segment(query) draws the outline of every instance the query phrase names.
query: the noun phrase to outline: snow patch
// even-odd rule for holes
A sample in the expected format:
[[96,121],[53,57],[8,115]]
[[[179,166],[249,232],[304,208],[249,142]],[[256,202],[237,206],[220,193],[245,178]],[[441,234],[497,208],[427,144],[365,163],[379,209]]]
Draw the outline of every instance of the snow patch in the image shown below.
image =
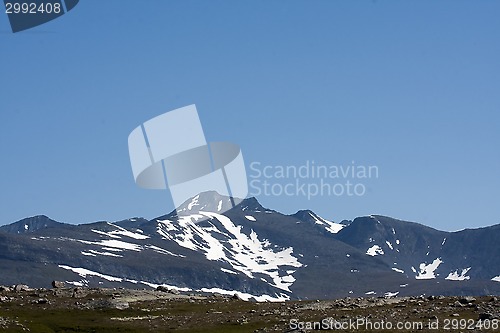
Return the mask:
[[121,282],[124,280],[121,278],[119,278],[103,274],[96,272],[83,268],[75,268],[70,266],[62,265],[58,265],[58,267],[64,269],[69,270],[79,275],[84,278],[88,276],[96,276],[111,282]]
[[109,232],[105,232],[100,230],[92,229],[93,232],[110,237],[111,238],[120,239],[122,235],[123,236],[135,239],[141,240],[151,238],[148,236],[144,235],[140,233],[136,233],[129,231],[126,229],[116,225],[109,223],[107,224],[111,226],[112,226],[118,229],[118,230],[111,231]]
[[388,298],[397,296],[400,293],[398,292],[386,292],[384,295],[384,297]]
[[419,268],[419,272],[417,276],[414,278],[419,279],[432,279],[436,278],[435,271],[443,261],[442,262],[441,258],[436,258],[433,262],[429,264],[423,263],[420,264]]
[[172,221],[168,220],[157,220],[158,223],[162,225],[158,228],[162,229],[162,227],[165,227],[166,229],[166,231],[174,231],[178,230],[177,228]]
[[231,291],[218,288],[203,288],[199,291],[209,293],[216,293],[224,295],[236,295],[243,300],[247,301],[253,298],[258,302],[282,302],[290,299],[288,295],[282,294],[280,296],[276,295],[275,297],[268,295],[264,295],[258,296],[233,290]]
[[150,238],[149,236],[144,235],[140,233],[136,233],[129,231],[124,230],[122,231],[114,231],[109,234],[113,234],[120,235],[127,237],[135,239],[142,240]]
[[329,232],[335,234],[342,230],[345,226],[341,224],[328,221],[324,221],[326,222],[328,226],[324,228]]
[[404,270],[403,270],[393,267],[392,270],[396,271],[396,272],[404,274],[405,273]]
[[131,250],[139,252],[142,251],[143,247],[139,245],[122,241],[114,239],[108,240],[102,240],[98,242],[82,240],[67,238],[62,237],[61,240],[66,240],[78,242],[89,245],[93,245],[102,246],[103,250],[105,248],[112,248],[126,250]]
[[199,196],[198,194],[197,197],[196,195],[188,205],[188,210],[190,210],[194,207],[192,206],[200,205],[198,204]]
[[244,217],[248,220],[252,221],[256,221],[255,217],[248,215],[247,215]]
[[238,273],[234,271],[228,269],[222,268],[220,268],[222,272],[233,274],[238,275]]
[[87,285],[88,284],[88,280],[87,283],[80,281],[65,281],[66,284],[70,284],[78,287],[83,287]]
[[140,283],[148,286],[154,289],[156,289],[160,286],[165,287],[168,289],[171,289],[180,291],[184,291],[184,292],[188,291],[192,291],[192,289],[191,288],[183,287],[179,287],[171,285],[165,284],[158,284],[152,283],[145,281],[139,281],[127,280],[128,282],[135,283]]
[[88,252],[81,251],[83,252],[80,252],[84,255],[91,256],[95,256],[99,255],[115,257],[123,257],[123,256],[115,254],[116,253],[106,252],[102,252],[94,250],[88,250]]
[[314,219],[316,224],[325,226],[325,230],[333,234],[337,233],[345,227],[344,225],[330,221],[329,221],[318,216],[313,215],[310,211],[309,215]]
[[145,247],[151,249],[154,251],[158,253],[163,254],[172,255],[170,256],[185,258],[185,256],[184,255],[176,254],[162,248],[152,245],[148,245]]
[[369,248],[366,252],[366,254],[371,256],[382,255],[385,253],[379,245],[373,245],[373,246]]
[[[134,244],[122,241],[116,240],[102,240],[102,241],[96,244],[97,245],[101,245],[107,247],[117,248],[119,249],[130,250],[140,252],[142,249],[142,247],[136,244]],[[94,244],[96,243],[92,242],[90,242]]]
[[[112,282],[127,282],[131,283],[136,284],[140,283],[146,285],[155,289],[160,285],[158,284],[151,283],[144,281],[139,281],[131,279],[116,277],[99,273],[83,268],[77,268],[65,265],[58,265],[59,268],[65,269],[73,272],[84,278],[84,279],[78,282],[70,281],[66,281],[67,283],[72,284],[78,286],[88,285],[89,281],[85,279],[88,276],[93,276]],[[178,287],[169,285],[161,284],[169,289],[175,289],[181,291],[190,291],[193,289],[182,287]],[[101,284],[101,282],[98,283]]]
[[102,250],[110,251],[115,252],[123,252],[123,250],[122,249],[112,248],[102,247]]
[[[303,266],[292,254],[294,248],[281,249],[274,244],[270,244],[268,240],[262,239],[252,230],[244,231],[242,226],[236,224],[226,216],[210,212],[200,212],[200,214],[179,217],[175,232],[165,232],[165,228],[173,228],[169,223],[159,223],[157,232],[165,238],[173,241],[183,247],[203,253],[208,260],[221,261],[230,265],[234,270],[242,273],[251,278],[269,278],[269,284],[287,292],[295,280],[290,274],[285,274],[284,270]],[[203,223],[196,222],[203,219]]]
[[448,280],[459,281],[469,280],[471,278],[468,276],[466,276],[467,272],[472,268],[470,267],[466,268],[465,267],[459,275],[458,270],[449,273],[449,275],[444,279]]

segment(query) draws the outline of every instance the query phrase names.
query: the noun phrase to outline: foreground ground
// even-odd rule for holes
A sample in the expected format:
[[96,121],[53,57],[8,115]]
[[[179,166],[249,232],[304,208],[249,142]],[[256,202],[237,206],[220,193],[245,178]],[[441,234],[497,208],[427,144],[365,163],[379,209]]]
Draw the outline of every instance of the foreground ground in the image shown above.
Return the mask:
[[167,291],[70,288],[44,289],[29,289],[22,285],[16,288],[0,287],[0,331],[5,332],[223,332],[309,332],[318,329],[335,329],[346,332],[499,332],[500,302],[497,297],[439,297],[383,298],[351,298],[329,301],[293,301],[282,303],[259,303],[242,301],[237,298],[218,295],[182,295]]

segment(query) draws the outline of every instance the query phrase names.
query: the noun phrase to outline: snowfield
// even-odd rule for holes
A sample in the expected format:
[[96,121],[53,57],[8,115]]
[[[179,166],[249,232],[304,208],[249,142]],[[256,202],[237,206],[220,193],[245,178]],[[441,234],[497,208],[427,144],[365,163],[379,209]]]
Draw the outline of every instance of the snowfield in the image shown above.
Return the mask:
[[[271,285],[290,293],[290,287],[295,280],[292,275],[287,273],[288,269],[303,266],[293,254],[293,247],[280,249],[272,246],[267,240],[259,239],[258,235],[252,230],[246,233],[242,231],[242,226],[237,225],[226,216],[216,213],[199,211],[200,213],[179,217],[178,224],[168,220],[161,220],[157,232],[166,239],[175,241],[179,245],[185,248],[204,253],[208,260],[218,260],[228,263],[233,269],[246,275],[250,278],[264,278]],[[204,220],[203,224],[197,222]]]
[[440,258],[436,258],[433,262],[429,264],[423,263],[420,264],[419,269],[418,275],[414,278],[419,279],[432,279],[436,278],[435,272],[436,270],[442,262]]

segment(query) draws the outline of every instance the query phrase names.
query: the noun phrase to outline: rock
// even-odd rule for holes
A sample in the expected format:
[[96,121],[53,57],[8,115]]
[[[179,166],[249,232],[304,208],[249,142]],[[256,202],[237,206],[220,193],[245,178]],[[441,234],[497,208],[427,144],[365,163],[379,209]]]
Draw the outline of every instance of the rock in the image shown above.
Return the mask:
[[119,302],[114,302],[113,306],[114,306],[115,309],[122,310],[129,308],[129,303],[124,301],[117,301]]
[[13,290],[11,288],[6,286],[0,285],[0,292],[9,292]]
[[242,300],[239,296],[239,295],[235,293],[231,298],[231,299],[236,300]]
[[[177,295],[181,293],[176,289],[169,289],[168,287],[162,286],[158,286],[156,289],[157,291],[164,292]],[[197,296],[196,294],[195,296]]]
[[490,313],[489,313],[484,312],[479,314],[478,320],[489,320],[493,319],[494,316]]
[[40,298],[32,302],[35,304],[45,304],[49,303],[48,299],[44,298]]
[[65,287],[65,283],[60,281],[52,281],[52,284],[53,288],[63,288]]
[[461,316],[457,313],[454,313],[450,316],[454,317],[458,317]]
[[14,286],[14,291],[18,292],[25,291],[29,291],[30,289],[27,285],[19,284]]
[[75,298],[82,298],[86,296],[87,296],[88,292],[84,288],[80,287],[77,287],[73,289],[72,297]]
[[464,306],[461,302],[457,301],[453,303],[453,306],[456,307],[463,307]]
[[124,301],[116,300],[109,300],[101,299],[99,300],[95,300],[85,304],[85,307],[91,309],[114,309],[123,310],[129,308],[129,303]]
[[176,289],[170,289],[169,292],[170,294],[179,295],[180,293],[180,291]]
[[161,285],[157,287],[156,290],[162,292],[168,292],[166,293],[170,292],[170,289],[168,287],[162,286]]
[[9,301],[9,298],[5,296],[0,296],[0,302],[5,302]]
[[469,304],[474,302],[477,300],[473,297],[463,297],[459,299],[459,302],[462,304]]

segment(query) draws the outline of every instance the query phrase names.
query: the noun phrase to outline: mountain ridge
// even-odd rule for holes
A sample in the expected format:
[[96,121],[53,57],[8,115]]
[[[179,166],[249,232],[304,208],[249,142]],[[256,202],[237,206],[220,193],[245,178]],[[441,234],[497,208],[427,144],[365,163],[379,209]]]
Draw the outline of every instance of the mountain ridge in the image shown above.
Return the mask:
[[299,210],[296,214],[286,215],[264,207],[254,198],[241,199],[237,205],[221,214],[216,212],[231,204],[231,199],[213,192],[204,192],[188,200],[176,210],[150,220],[138,217],[112,222],[105,221],[74,225],[57,222],[43,215],[28,218],[0,227],[0,283],[15,283],[23,281],[34,286],[45,286],[54,279],[60,279],[76,286],[101,286],[152,287],[163,285],[180,289],[241,294],[243,298],[263,300],[305,299],[371,295],[416,295],[428,293],[454,294],[472,290],[477,294],[500,293],[500,261],[494,253],[500,253],[500,248],[496,241],[500,235],[500,225],[456,232],[441,231],[415,222],[409,222],[380,215],[370,215],[339,223],[326,220],[310,210]]

